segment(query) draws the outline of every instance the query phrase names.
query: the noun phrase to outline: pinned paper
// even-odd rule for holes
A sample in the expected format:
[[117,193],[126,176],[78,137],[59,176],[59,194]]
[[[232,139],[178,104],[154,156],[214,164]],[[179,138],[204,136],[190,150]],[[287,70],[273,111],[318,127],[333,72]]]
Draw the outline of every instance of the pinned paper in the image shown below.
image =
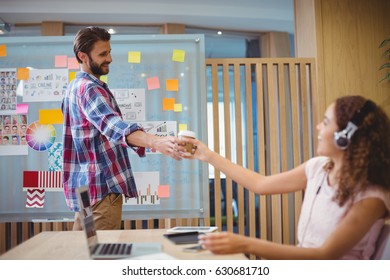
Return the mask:
[[20,80],[28,80],[29,78],[29,74],[30,70],[27,68],[18,68],[17,71],[17,79]]
[[149,77],[151,78],[147,78],[147,84],[148,90],[158,89],[160,88],[160,84],[159,79],[158,77]]
[[79,64],[76,58],[71,57],[70,59],[68,56],[68,69],[77,69],[78,71],[79,67]]
[[180,50],[174,49],[173,52],[172,56],[172,60],[178,62],[184,62],[185,56],[185,52],[184,50]]
[[163,110],[165,111],[169,110],[173,110],[174,109],[175,99],[176,98],[163,98]]
[[59,55],[55,56],[55,67],[59,68],[60,67],[67,67],[67,63],[68,61],[67,56],[63,55]]
[[174,112],[182,112],[182,104],[180,104],[176,103],[175,105],[174,103]]
[[16,114],[21,115],[23,115],[28,113],[28,104],[24,103],[20,104],[16,104]]
[[158,188],[158,197],[161,198],[165,198],[170,197],[170,186],[168,185],[159,185]]
[[0,57],[4,57],[7,56],[7,50],[6,45],[0,45]]
[[39,123],[42,124],[62,124],[63,122],[63,115],[61,109],[47,109],[43,110],[39,110]]
[[46,189],[49,191],[63,191],[62,176],[62,171],[23,171],[23,189]]
[[44,206],[45,190],[43,189],[28,189],[27,191],[26,208],[43,208]]
[[100,77],[100,80],[104,82],[104,83],[108,83],[108,76],[106,75],[104,75]]
[[179,131],[183,130],[187,130],[187,124],[179,124]]
[[141,53],[139,52],[128,52],[128,62],[131,63],[140,63],[141,59]]
[[178,80],[176,79],[167,79],[166,82],[166,90],[169,91],[178,91]]

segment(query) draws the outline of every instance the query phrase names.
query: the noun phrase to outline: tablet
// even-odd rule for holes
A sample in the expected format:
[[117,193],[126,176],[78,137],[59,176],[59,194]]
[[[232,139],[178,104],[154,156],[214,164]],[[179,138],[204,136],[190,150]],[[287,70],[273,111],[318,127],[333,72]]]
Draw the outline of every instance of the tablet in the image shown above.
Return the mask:
[[164,234],[164,237],[168,238],[168,239],[176,244],[196,244],[199,242],[198,239],[199,232],[193,231],[192,232],[188,232],[172,233]]
[[172,233],[189,232],[193,232],[195,231],[201,233],[207,233],[215,231],[219,228],[215,226],[177,226],[179,227],[174,227],[167,230],[168,233]]

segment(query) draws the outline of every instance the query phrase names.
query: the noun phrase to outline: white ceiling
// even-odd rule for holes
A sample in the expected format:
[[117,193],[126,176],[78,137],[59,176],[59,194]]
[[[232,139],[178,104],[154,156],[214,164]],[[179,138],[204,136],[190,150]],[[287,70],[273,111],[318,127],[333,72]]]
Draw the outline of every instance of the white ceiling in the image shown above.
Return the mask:
[[95,24],[160,25],[164,23],[179,23],[187,26],[214,29],[245,31],[284,31],[294,34],[294,23],[293,0],[174,0],[66,0],[0,0],[0,17],[6,22],[11,24],[20,23],[39,23],[43,21],[62,21],[66,23],[87,24]]

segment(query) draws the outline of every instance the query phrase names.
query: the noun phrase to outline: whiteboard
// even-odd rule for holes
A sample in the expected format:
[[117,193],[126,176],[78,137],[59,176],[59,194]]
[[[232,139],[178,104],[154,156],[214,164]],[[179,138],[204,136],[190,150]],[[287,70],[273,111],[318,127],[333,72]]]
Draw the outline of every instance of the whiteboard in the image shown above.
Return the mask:
[[[111,39],[112,55],[113,61],[110,66],[110,72],[106,77],[109,88],[119,90],[118,96],[122,96],[126,90],[135,90],[144,96],[144,100],[140,122],[149,127],[153,134],[153,124],[164,122],[176,125],[177,132],[180,125],[187,125],[188,129],[195,131],[199,139],[207,143],[207,135],[204,45],[204,36],[199,34],[193,35],[185,35],[113,35]],[[144,158],[140,158],[129,150],[129,156],[133,171],[142,182],[142,175],[152,174],[159,190],[163,190],[160,196],[154,197],[151,203],[149,197],[137,204],[126,203],[123,207],[123,219],[178,218],[200,218],[209,216],[208,172],[207,165],[196,160],[188,160],[176,161],[166,156],[151,152]],[[23,221],[30,221],[34,219],[52,219],[73,218],[73,213],[67,208],[62,190],[52,191],[45,191],[43,208],[26,208],[27,191],[23,191],[23,171],[49,171],[48,150],[38,151],[28,147],[28,155],[0,155],[0,222]],[[68,65],[60,67],[56,59],[63,57],[73,58],[73,36],[53,37],[30,37],[0,38],[0,46],[6,47],[6,56],[0,56],[0,71],[7,68],[52,69],[67,69],[70,75],[77,70],[68,69]],[[61,101],[24,102],[22,94],[22,82],[18,80],[17,104],[23,103],[28,105],[28,124],[38,121],[41,110],[60,109]],[[175,98],[175,104],[182,104],[173,110],[163,110],[164,98]],[[53,124],[56,133],[55,144],[62,141],[62,124]],[[173,80],[177,82],[177,90],[165,87]],[[135,114],[128,112],[129,122],[133,121]],[[134,100],[133,106],[140,100]]]

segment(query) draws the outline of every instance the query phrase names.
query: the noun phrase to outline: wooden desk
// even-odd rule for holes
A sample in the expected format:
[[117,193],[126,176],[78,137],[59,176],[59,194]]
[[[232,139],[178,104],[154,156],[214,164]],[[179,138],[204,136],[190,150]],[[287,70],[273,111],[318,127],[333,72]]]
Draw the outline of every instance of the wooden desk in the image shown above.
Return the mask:
[[[48,260],[52,259],[59,260],[74,260],[89,259],[89,255],[87,246],[87,242],[84,231],[53,231],[49,232],[42,232],[12,249],[4,254],[0,256],[0,259],[14,259],[33,260],[31,259]],[[164,252],[178,259],[207,260],[243,260],[247,259],[243,254],[221,255],[215,255],[208,251],[193,253],[183,252],[183,248],[191,246],[191,244],[183,245],[176,245],[162,235],[167,231],[164,229],[147,229],[143,230],[121,230],[99,231],[97,233],[99,242],[157,242],[162,244]]]

